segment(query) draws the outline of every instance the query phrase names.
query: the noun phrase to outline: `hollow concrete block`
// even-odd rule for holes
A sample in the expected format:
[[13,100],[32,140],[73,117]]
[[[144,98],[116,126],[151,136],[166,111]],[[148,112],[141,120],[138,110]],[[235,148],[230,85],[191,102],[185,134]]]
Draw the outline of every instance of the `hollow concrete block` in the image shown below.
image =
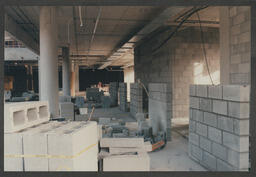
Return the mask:
[[7,133],[15,132],[26,128],[30,127],[49,121],[50,117],[49,110],[48,102],[44,101],[31,101],[33,102],[28,102],[10,103],[6,103],[4,106],[4,132]]

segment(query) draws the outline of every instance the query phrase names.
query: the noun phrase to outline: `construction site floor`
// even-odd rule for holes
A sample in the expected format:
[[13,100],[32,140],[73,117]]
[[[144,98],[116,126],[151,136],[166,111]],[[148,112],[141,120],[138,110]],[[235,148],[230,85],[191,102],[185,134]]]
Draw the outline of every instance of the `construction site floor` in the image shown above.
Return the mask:
[[[177,118],[172,120],[172,129],[171,133],[172,140],[162,149],[158,151],[149,153],[150,159],[150,170],[153,171],[206,171],[206,169],[196,162],[189,158],[188,153],[188,128],[189,122],[188,118]],[[96,108],[93,113],[92,118],[96,119],[100,117],[113,117],[124,120],[124,121],[129,122],[136,121],[130,114],[129,112],[123,112],[117,107],[112,108]],[[88,113],[90,114],[91,110],[89,108]]]

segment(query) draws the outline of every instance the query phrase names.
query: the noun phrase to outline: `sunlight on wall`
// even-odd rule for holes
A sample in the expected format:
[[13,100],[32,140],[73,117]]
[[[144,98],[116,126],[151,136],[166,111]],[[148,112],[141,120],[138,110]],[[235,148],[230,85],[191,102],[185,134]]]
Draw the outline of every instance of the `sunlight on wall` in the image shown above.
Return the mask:
[[[199,63],[198,62],[194,63],[194,84],[201,84],[210,85],[212,84],[208,73],[206,68],[203,63]],[[214,85],[216,85],[220,84],[220,71],[218,70],[210,73],[213,81],[214,83]]]
[[134,83],[134,67],[130,67],[132,68],[128,68],[124,69],[124,82],[127,83],[127,101],[130,102],[130,83]]

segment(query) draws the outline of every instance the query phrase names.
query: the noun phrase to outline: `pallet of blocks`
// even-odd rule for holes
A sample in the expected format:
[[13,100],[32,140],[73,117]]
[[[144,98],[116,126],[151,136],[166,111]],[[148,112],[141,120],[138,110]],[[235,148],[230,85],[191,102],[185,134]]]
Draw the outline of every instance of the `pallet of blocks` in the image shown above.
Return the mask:
[[[9,116],[5,117],[5,122],[9,120],[9,126],[5,127],[4,140],[4,171],[98,171],[98,137],[97,122],[89,121],[91,122],[77,122],[65,121],[61,122],[53,121],[47,121],[29,126],[25,125],[16,127],[14,122],[20,119],[24,119],[24,116],[15,115],[12,119],[13,113],[17,111],[16,108],[11,109],[12,105],[15,108],[15,104],[8,106],[4,115],[8,114]],[[48,110],[48,104],[45,105],[46,113]],[[24,109],[25,114],[29,109]],[[20,108],[17,110],[23,112]],[[26,124],[26,120],[22,123]],[[37,112],[35,112],[34,117]],[[26,113],[25,117],[27,117]]]
[[151,151],[152,147],[150,143],[148,142],[144,142],[144,138],[101,138],[100,143],[101,151],[99,155],[103,160],[101,161],[102,165],[100,168],[104,171],[149,171],[150,169],[150,158],[147,152]]

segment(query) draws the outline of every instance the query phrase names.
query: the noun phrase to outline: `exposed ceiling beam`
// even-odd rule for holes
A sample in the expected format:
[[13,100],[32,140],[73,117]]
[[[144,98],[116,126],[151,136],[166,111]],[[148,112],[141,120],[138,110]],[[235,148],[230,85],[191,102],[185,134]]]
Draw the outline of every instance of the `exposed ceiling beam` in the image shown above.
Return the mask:
[[157,0],[159,1],[153,0],[126,0],[128,1],[120,0],[96,0],[98,1],[92,0],[60,0],[43,0],[45,1],[39,0],[18,0],[20,1],[13,0],[9,0],[7,1],[0,1],[2,5],[3,4],[7,6],[11,5],[20,6],[25,5],[30,6],[43,5],[56,6],[60,5],[69,6],[158,6],[192,6],[203,5],[224,6],[251,5],[256,2],[253,1],[255,0],[242,0],[244,1],[238,0],[214,0],[212,1],[206,0]]
[[[133,43],[132,47],[134,47],[134,44],[138,42],[146,36],[154,31],[163,25],[171,18],[179,13],[185,9],[187,8],[185,7],[170,7],[168,8],[167,8],[160,14],[156,17],[136,34],[132,37],[122,46],[114,52],[107,58],[108,62],[105,63],[98,68],[99,69],[103,69],[108,66],[109,66],[114,62],[119,59],[126,54],[126,52],[121,55],[113,60],[111,59],[119,52],[117,51],[123,48],[121,47],[126,47],[127,45],[128,44]],[[112,60],[110,63],[109,60]],[[127,52],[129,51],[128,49]]]
[[38,55],[39,55],[40,51],[39,48],[39,44],[33,37],[32,39],[32,35],[23,29],[22,28],[22,27],[15,22],[10,16],[6,15],[5,16],[5,29],[8,33],[8,35],[9,35],[15,39],[15,40],[19,41],[24,44],[27,48],[31,49],[32,51]]

